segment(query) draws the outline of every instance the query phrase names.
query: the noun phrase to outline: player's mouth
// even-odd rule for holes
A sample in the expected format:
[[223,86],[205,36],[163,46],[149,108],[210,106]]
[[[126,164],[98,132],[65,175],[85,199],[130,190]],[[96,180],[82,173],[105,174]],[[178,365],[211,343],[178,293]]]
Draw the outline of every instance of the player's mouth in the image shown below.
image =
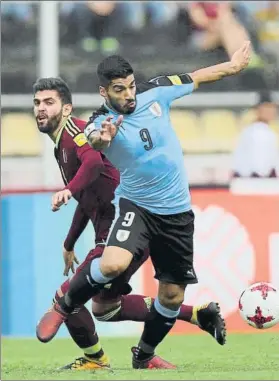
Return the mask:
[[136,106],[136,102],[134,101],[130,102],[126,105],[130,108],[132,108]]
[[40,115],[37,117],[37,121],[40,123],[44,123],[43,122],[47,121],[47,119],[48,119],[46,115]]

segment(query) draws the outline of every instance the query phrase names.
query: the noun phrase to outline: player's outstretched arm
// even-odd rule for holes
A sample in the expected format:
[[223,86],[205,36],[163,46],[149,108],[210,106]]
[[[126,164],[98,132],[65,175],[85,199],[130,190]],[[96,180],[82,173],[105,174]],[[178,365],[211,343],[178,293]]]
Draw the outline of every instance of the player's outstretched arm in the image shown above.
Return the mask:
[[195,88],[198,88],[201,83],[212,82],[217,81],[225,77],[235,75],[239,73],[248,66],[250,60],[251,50],[251,45],[250,41],[245,41],[241,48],[236,51],[232,57],[230,61],[219,64],[198,70],[189,74],[195,84]]

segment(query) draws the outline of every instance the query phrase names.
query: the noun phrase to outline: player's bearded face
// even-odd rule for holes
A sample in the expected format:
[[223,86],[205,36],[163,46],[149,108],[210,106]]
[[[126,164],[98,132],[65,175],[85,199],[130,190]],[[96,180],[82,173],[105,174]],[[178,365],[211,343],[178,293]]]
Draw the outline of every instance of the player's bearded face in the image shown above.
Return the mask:
[[61,101],[57,95],[55,91],[45,90],[47,91],[41,91],[36,94],[34,98],[34,113],[39,131],[43,133],[53,133],[59,126],[63,117],[63,107]]
[[46,114],[41,114],[36,117],[37,125],[39,130],[43,133],[51,133],[55,131],[58,127],[62,119],[63,114],[62,109],[61,109],[59,113],[55,115],[49,116]]
[[109,106],[113,108],[116,111],[121,114],[129,114],[133,113],[136,107],[136,88],[134,75],[131,75],[125,78],[119,78],[112,80],[109,86],[105,91],[105,97]]

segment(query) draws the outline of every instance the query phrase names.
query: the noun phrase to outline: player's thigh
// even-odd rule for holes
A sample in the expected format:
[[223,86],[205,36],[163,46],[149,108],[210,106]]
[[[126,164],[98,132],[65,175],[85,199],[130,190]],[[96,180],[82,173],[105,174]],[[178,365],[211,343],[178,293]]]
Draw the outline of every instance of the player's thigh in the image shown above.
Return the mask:
[[127,268],[130,264],[133,258],[133,254],[127,249],[115,246],[109,246],[105,248],[103,254],[100,260],[100,269],[103,275],[111,277],[116,277],[123,273]]
[[153,238],[150,244],[150,255],[155,271],[155,278],[166,283],[182,285],[197,283],[197,279],[193,265],[193,260],[194,250],[193,246],[194,226],[194,213],[191,211],[171,216],[161,216],[161,222],[159,231],[157,236]]

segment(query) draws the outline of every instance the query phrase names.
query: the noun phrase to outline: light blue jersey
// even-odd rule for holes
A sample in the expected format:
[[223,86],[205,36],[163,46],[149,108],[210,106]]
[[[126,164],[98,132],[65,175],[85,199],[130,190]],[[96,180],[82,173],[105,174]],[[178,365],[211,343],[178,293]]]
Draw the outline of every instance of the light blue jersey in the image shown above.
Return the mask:
[[[188,181],[184,164],[182,148],[170,121],[170,105],[173,100],[192,93],[194,86],[193,82],[179,85],[173,85],[171,79],[179,76],[171,77],[157,77],[160,78],[169,78],[170,86],[159,86],[160,80],[156,79],[143,85],[143,89],[138,85],[136,110],[131,114],[124,114],[124,119],[122,125],[109,147],[102,152],[120,172],[120,184],[116,191],[116,198],[121,197],[125,198],[153,213],[164,215],[177,214],[191,209],[191,202]],[[119,114],[106,106],[108,113],[104,115],[99,115],[94,120],[94,129],[101,129],[101,123],[110,114],[115,122]]]

